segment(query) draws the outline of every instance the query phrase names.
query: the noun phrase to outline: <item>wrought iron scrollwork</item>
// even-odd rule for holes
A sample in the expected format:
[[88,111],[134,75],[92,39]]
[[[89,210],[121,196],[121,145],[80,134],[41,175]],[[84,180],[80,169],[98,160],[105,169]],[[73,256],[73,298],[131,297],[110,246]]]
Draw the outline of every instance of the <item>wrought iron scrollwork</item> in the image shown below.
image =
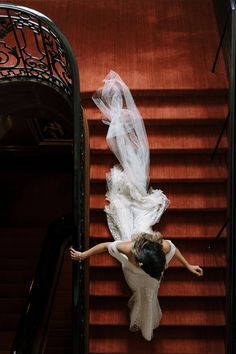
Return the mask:
[[[73,205],[74,213],[73,217],[74,221],[73,244],[78,249],[83,249],[85,233],[85,215],[87,211],[87,207],[85,204],[85,177],[85,156],[84,152],[85,138],[83,123],[83,116],[80,103],[80,97],[79,76],[76,59],[72,49],[65,37],[53,22],[45,16],[34,10],[27,8],[10,4],[0,4],[0,83],[19,80],[27,80],[35,82],[41,82],[55,89],[66,98],[70,105],[73,118],[74,127],[73,144],[74,168],[74,193]],[[84,265],[74,264],[73,279],[73,311],[75,321],[73,331],[73,353],[81,353],[85,352],[85,339],[84,335],[85,321],[84,296],[85,281],[84,274]],[[31,339],[23,337],[24,342]]]
[[12,27],[11,23],[8,23],[5,18],[0,18],[0,28],[1,26],[0,33],[0,39],[3,39],[11,30],[12,32]]
[[72,96],[72,75],[70,66],[64,45],[60,40],[55,32],[44,22],[34,14],[29,14],[19,10],[11,9],[0,9],[0,80],[25,79],[38,80],[55,87],[67,96]]

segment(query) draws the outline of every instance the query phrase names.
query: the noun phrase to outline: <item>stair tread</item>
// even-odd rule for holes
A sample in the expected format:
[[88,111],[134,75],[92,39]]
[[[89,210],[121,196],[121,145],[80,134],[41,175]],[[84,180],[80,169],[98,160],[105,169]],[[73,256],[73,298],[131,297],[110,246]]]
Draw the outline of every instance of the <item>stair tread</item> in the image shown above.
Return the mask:
[[[162,190],[171,202],[168,209],[216,209],[227,209],[227,201],[226,184],[220,183],[209,183],[201,184],[193,183],[189,184],[185,183],[177,184],[159,183],[154,183],[151,188]],[[90,209],[103,209],[106,204],[110,204],[105,200],[106,188],[104,184],[93,183],[90,187]]]
[[15,335],[15,331],[5,330],[1,330],[0,333],[0,344],[1,348],[0,350],[6,350],[10,349],[11,346]]
[[[181,251],[191,264],[198,264],[205,268],[211,268],[215,267],[222,268],[226,267],[226,257],[225,253],[226,247],[225,243],[223,239],[219,239],[213,251],[209,249],[209,240],[199,239],[201,240],[192,239],[187,241],[182,239],[178,239],[173,241],[175,244]],[[96,255],[92,256],[89,261],[90,266],[95,267],[119,267],[119,262],[113,257],[106,253]],[[183,267],[174,257],[169,264],[169,268]],[[91,247],[99,243],[98,242],[90,242],[90,247]]]
[[[209,251],[205,248],[205,252],[203,255],[204,250],[199,249],[195,250],[183,250],[183,248],[180,248],[182,252],[191,264],[198,264],[205,268],[214,267],[226,268],[226,259],[225,252],[221,251],[216,253],[216,251]],[[112,257],[106,253],[101,255],[94,255],[90,260],[90,266],[95,267],[118,267],[119,263]],[[172,267],[177,268],[182,266],[177,260],[173,259],[169,265],[170,269]]]
[[[202,127],[198,127],[184,126],[174,126],[147,126],[146,129],[151,153],[157,151],[159,152],[164,151],[183,151],[192,152],[207,151],[212,152],[214,148],[222,128],[222,126],[218,126],[214,127],[210,126]],[[95,129],[90,128],[90,148],[93,153],[105,153],[110,154],[110,151],[106,142],[106,137],[107,127],[100,127],[100,126]],[[220,150],[226,150],[228,146],[227,137],[225,133],[222,137],[219,147]]]
[[[225,296],[225,277],[223,269],[210,269],[204,268],[204,276],[199,278],[189,273],[186,269],[180,268],[170,268],[165,273],[165,277],[160,287],[159,296],[203,296],[215,297],[218,296]],[[129,296],[130,291],[124,280],[122,272],[120,268],[103,268],[102,270],[95,267],[90,276],[90,295],[105,296]]]
[[[224,312],[225,306],[223,299],[214,299],[214,303],[211,298],[197,298],[193,299],[189,298],[182,299],[182,298],[161,298],[160,303],[163,315],[161,322],[161,326],[187,326],[221,326],[225,325],[225,316]],[[129,325],[129,312],[127,308],[127,298],[115,298],[115,302],[113,298],[93,298],[93,300],[90,299],[90,321],[91,325]]]
[[[182,348],[180,352],[177,352],[176,349],[174,349],[169,352],[167,352],[167,350],[161,352],[161,354],[202,354],[203,353],[201,349],[198,350],[200,351],[196,351],[193,353],[193,351],[189,352],[190,351],[184,352],[183,353]],[[222,344],[220,349],[218,346],[218,350],[214,349],[212,350],[214,351],[207,351],[207,354],[225,354],[225,352],[223,347]],[[59,348],[57,349],[52,348],[55,349],[52,351],[51,349],[50,353],[46,353],[49,354],[64,354],[64,353],[63,349]],[[121,354],[120,352],[114,351],[113,352],[109,351],[110,352],[104,352],[107,354]],[[98,352],[97,353],[94,349],[93,351],[89,351],[90,354],[97,354]],[[122,354],[129,354],[130,352],[131,351],[124,353],[122,351]],[[155,353],[160,354],[160,352],[155,351]],[[6,354],[8,354],[8,352],[7,351]],[[2,354],[5,354],[5,351],[4,353]],[[61,349],[61,351],[59,350]],[[191,344],[190,345],[191,347]],[[1,354],[1,351],[0,353]]]
[[145,353],[148,345],[149,352],[163,354],[172,353],[185,354],[189,353],[189,348],[191,348],[191,354],[197,354],[204,353],[213,354],[217,353],[221,354],[224,353],[224,331],[220,327],[208,328],[204,326],[194,327],[187,326],[183,329],[180,327],[174,327],[174,330],[166,331],[165,326],[160,326],[154,333],[154,337],[152,341],[148,342],[143,339],[140,332],[134,333],[129,332],[128,328],[119,327],[119,331],[116,327],[102,326],[103,327],[95,326],[90,330],[90,344],[89,353],[117,353],[117,348],[119,348],[119,353],[125,354],[135,350],[136,353]]
[[37,263],[38,257],[35,257],[35,254],[34,254],[30,257],[26,259],[24,258],[0,258],[0,265],[1,269],[4,269],[8,271],[13,271],[17,269],[19,271],[21,271],[28,270],[29,274],[32,274],[35,268]]
[[40,237],[41,236],[45,234],[45,230],[47,229],[40,227],[14,227],[8,226],[10,227],[0,227],[1,238],[3,237],[10,238],[8,237],[13,236],[17,239],[16,240],[22,237],[24,238],[24,236],[27,240],[29,239],[27,238],[32,239],[32,233]]
[[15,331],[19,322],[20,318],[20,311],[17,315],[17,313],[13,314],[13,313],[2,314],[1,312],[0,325],[0,331],[5,330],[10,330]]
[[[57,318],[52,320],[51,324],[52,330],[50,330],[50,335],[56,336],[58,331],[70,332],[71,328],[71,323],[72,319],[71,316],[64,312],[62,313],[58,312],[57,317]],[[15,331],[19,322],[20,318],[20,313],[16,314],[10,313],[6,313],[8,314],[1,314],[0,323],[0,331],[5,330],[11,330]]]
[[[0,174],[0,192],[2,196],[2,204],[6,203],[7,207],[3,208],[0,213],[2,217],[0,222],[1,226],[15,225],[22,226],[28,226],[37,230],[36,226],[46,231],[41,237],[42,242],[46,235],[48,225],[56,218],[61,215],[66,214],[71,211],[72,199],[71,194],[72,188],[71,190],[72,183],[71,174],[62,173],[61,175],[58,173],[44,173],[40,171],[26,174],[23,170],[22,173],[10,172]],[[10,167],[14,168],[15,164],[13,161]],[[32,166],[30,162],[27,166],[28,169],[30,164],[32,171]],[[36,232],[36,238],[41,235]],[[2,162],[2,168],[6,165]],[[18,157],[17,163],[21,161]],[[9,156],[7,160],[9,161]]]
[[[211,239],[215,237],[226,220],[226,216],[222,212],[216,211],[215,212],[209,211],[210,212],[200,211],[196,212],[196,211],[185,212],[185,213],[173,211],[173,213],[170,209],[164,213],[160,222],[156,227],[165,237],[176,238],[206,238],[206,237]],[[108,229],[107,224],[106,217],[104,212],[99,212],[91,211],[90,237],[97,238],[102,238],[100,237],[111,239],[110,233]],[[222,236],[226,237],[226,230],[223,230]]]
[[[27,251],[31,251],[40,249],[42,245],[44,239],[47,232],[47,228],[27,227],[0,227],[1,243],[1,248],[0,252],[3,256],[6,252],[2,251],[4,248],[8,248],[8,251],[11,246],[11,253],[13,250],[14,254],[21,254],[22,250],[26,249]],[[8,252],[7,253],[7,256],[10,256]]]
[[1,283],[0,286],[0,291],[1,297],[5,297],[4,298],[7,296],[10,298],[25,298],[29,292],[30,286],[30,281],[28,284],[14,283],[10,284],[6,283],[7,284]]
[[[190,155],[184,156],[180,153],[175,156],[170,156],[158,155],[151,161],[150,172],[150,177],[152,185],[156,181],[160,182],[169,181],[182,181],[180,182],[189,181],[209,181],[216,182],[225,181],[227,177],[227,169],[225,159],[223,156],[219,156],[212,162],[207,155],[201,154],[189,156]],[[91,179],[94,181],[105,181],[105,176],[117,162],[114,157],[107,156],[106,159],[102,158],[98,159],[93,155],[91,158]]]
[[[181,95],[171,96],[149,96],[135,96],[134,99],[137,107],[145,121],[145,125],[150,119],[154,124],[159,121],[166,121],[171,120],[175,122],[185,119],[185,121],[191,120],[196,124],[196,120],[208,120],[212,122],[216,119],[225,119],[228,113],[228,106],[226,97],[222,95],[220,96],[206,96],[202,95],[196,96],[185,96]],[[85,110],[86,115],[89,121],[96,121],[101,122],[101,113],[91,99],[83,99],[82,104]]]
[[[3,284],[19,284],[23,282],[24,282],[24,285],[27,281],[29,284],[32,280],[33,272],[32,267],[30,270],[28,269],[19,270],[16,264],[14,269],[7,269],[8,267],[3,262],[3,266],[0,262],[1,271],[0,269],[0,283]],[[14,260],[11,261],[14,262]]]
[[11,313],[15,314],[16,312],[19,313],[22,309],[25,303],[25,299],[21,298],[9,298],[11,297],[3,298],[1,295],[0,300],[0,310],[1,316],[5,316],[3,315]]

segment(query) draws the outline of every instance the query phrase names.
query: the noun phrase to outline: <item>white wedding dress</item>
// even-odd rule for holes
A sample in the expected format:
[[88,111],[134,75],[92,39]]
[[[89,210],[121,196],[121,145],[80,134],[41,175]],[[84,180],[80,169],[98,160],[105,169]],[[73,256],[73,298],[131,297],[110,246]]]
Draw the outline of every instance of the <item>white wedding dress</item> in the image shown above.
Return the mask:
[[[151,340],[154,330],[159,324],[162,314],[157,296],[160,282],[129,262],[128,258],[117,250],[117,243],[133,239],[140,232],[152,232],[152,226],[158,222],[161,216],[168,206],[169,202],[161,190],[148,189],[149,179],[149,147],[143,120],[137,109],[129,89],[118,75],[112,70],[104,80],[104,86],[93,95],[93,100],[103,114],[105,123],[109,125],[106,139],[111,150],[117,157],[120,165],[115,165],[107,176],[107,188],[106,199],[110,202],[105,208],[109,228],[112,235],[115,240],[109,248],[109,253],[121,263],[126,281],[133,293],[129,301],[130,315],[130,331],[141,330],[145,339]],[[167,265],[175,253],[175,245],[169,239],[170,250],[166,256]]]

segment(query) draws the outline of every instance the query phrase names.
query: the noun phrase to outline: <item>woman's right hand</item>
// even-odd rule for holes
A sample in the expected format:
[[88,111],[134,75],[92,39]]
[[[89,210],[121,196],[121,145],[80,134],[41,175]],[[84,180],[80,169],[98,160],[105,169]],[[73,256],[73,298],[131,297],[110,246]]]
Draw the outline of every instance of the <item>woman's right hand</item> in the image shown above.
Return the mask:
[[72,260],[75,261],[80,261],[85,259],[84,254],[84,252],[82,252],[76,251],[71,245],[70,250],[70,255]]

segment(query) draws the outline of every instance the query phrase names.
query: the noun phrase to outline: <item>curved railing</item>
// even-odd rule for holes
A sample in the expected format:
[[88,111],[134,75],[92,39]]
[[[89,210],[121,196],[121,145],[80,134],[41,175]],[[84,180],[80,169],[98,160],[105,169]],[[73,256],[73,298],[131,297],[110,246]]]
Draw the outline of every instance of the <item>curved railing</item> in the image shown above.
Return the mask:
[[[85,216],[86,212],[85,203],[85,143],[83,121],[80,98],[79,76],[76,59],[72,49],[68,41],[55,24],[47,17],[37,11],[21,6],[17,6],[10,4],[0,4],[0,84],[8,83],[12,81],[25,81],[40,82],[45,85],[49,86],[56,90],[67,100],[70,105],[73,117],[74,134],[73,139],[74,167],[74,186],[73,217],[74,221],[73,244],[78,250],[83,248],[85,228]],[[74,323],[73,330],[74,334],[73,343],[73,353],[83,352],[84,344],[84,338],[82,333],[84,330],[84,320],[83,316],[84,310],[83,300],[84,282],[84,273],[83,264],[73,264],[73,309]]]
[[76,84],[78,77],[76,67],[76,63],[73,59],[73,54],[65,38],[50,19],[36,11],[23,7],[11,5],[0,5],[0,73],[0,80],[6,81],[23,79],[40,81],[52,86],[57,89],[68,98],[72,98],[73,89],[72,85]]

